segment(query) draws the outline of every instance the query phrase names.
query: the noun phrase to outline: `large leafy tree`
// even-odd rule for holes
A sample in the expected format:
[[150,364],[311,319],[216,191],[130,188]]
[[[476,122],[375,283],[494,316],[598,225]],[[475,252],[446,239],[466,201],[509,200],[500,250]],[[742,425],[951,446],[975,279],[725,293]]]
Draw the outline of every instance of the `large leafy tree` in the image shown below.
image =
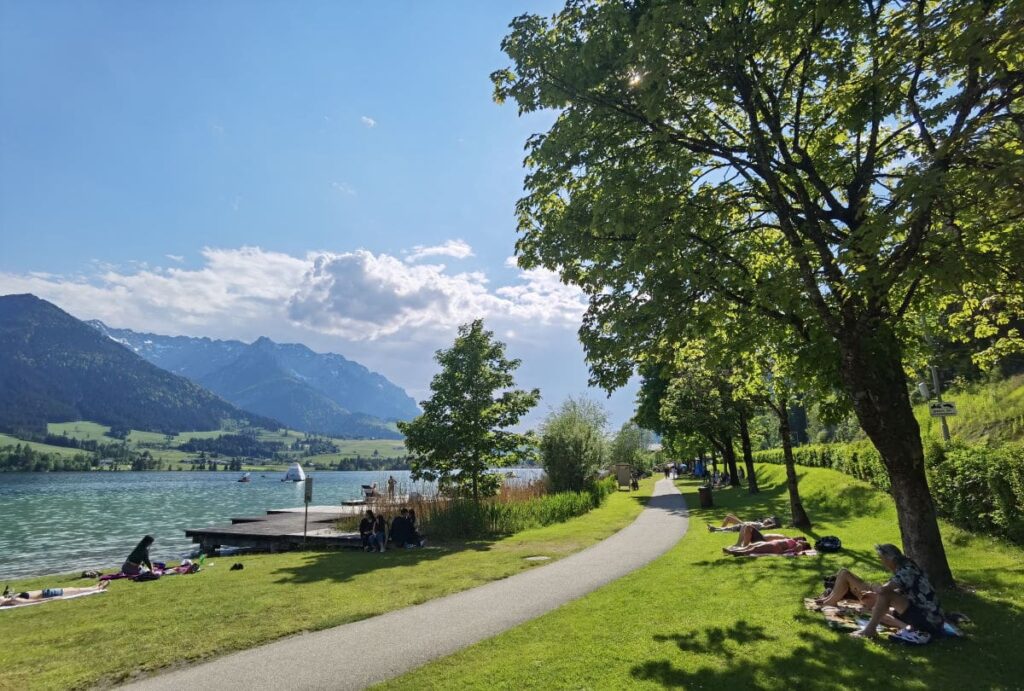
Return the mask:
[[513,372],[521,361],[505,358],[505,344],[493,339],[493,333],[484,329],[482,319],[460,327],[453,346],[435,354],[441,370],[431,381],[431,397],[421,403],[424,412],[412,421],[398,423],[412,457],[410,466],[414,478],[437,481],[443,486],[453,486],[469,494],[477,501],[491,486],[486,482],[488,468],[511,465],[531,443],[529,436],[509,430],[540,400],[540,390],[525,391],[514,388]]
[[570,397],[546,418],[540,430],[539,450],[542,462],[552,487],[556,491],[579,491],[584,489],[606,463],[608,457],[604,432],[607,421],[607,414],[599,404],[587,399]]
[[1024,196],[1023,13],[1019,2],[851,1],[614,0],[600,3],[572,0],[551,20],[532,15],[516,18],[502,46],[513,64],[493,74],[497,100],[514,99],[522,112],[556,109],[559,117],[549,131],[529,139],[527,193],[518,206],[522,236],[518,244],[521,266],[547,266],[587,291],[591,303],[581,333],[595,380],[610,389],[623,384],[647,353],[720,327],[723,316],[759,315],[783,327],[800,341],[799,365],[834,375],[888,468],[905,548],[941,586],[953,583],[925,476],[920,434],[909,403],[903,367],[903,345],[916,320],[906,318],[926,305],[940,305],[966,315],[962,323],[1006,327],[1005,311],[1019,309],[1024,246],[1020,216]]

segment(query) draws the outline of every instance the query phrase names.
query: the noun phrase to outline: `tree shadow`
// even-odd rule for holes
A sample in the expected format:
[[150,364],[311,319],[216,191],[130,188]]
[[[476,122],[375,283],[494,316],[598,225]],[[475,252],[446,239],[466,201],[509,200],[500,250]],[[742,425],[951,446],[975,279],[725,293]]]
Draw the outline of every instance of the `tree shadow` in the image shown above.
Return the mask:
[[[673,642],[679,652],[636,663],[629,672],[636,681],[651,681],[667,688],[740,689],[751,688],[858,688],[907,686],[934,689],[1001,687],[1010,680],[1020,681],[1011,668],[1006,668],[1006,661],[1017,659],[1021,611],[1015,606],[1004,607],[966,594],[965,607],[973,611],[975,624],[968,626],[968,638],[941,638],[926,646],[911,646],[889,641],[868,642],[851,638],[846,631],[830,630],[819,616],[807,611],[795,618],[802,623],[819,619],[820,629],[802,630],[797,636],[799,642],[784,649],[767,649],[761,644],[775,640],[760,627],[741,620],[727,628],[715,627],[701,631],[653,635],[654,644]],[[992,669],[990,678],[978,678],[978,669]],[[979,663],[979,654],[992,661],[992,667]],[[657,644],[650,649],[658,657]]]
[[486,541],[469,541],[412,549],[390,549],[385,553],[373,552],[368,553],[360,550],[340,550],[305,552],[308,558],[298,565],[280,568],[274,571],[278,583],[298,584],[320,582],[347,582],[360,575],[372,572],[386,574],[392,570],[410,566],[427,561],[433,561],[454,553],[466,551],[489,551],[494,542]]

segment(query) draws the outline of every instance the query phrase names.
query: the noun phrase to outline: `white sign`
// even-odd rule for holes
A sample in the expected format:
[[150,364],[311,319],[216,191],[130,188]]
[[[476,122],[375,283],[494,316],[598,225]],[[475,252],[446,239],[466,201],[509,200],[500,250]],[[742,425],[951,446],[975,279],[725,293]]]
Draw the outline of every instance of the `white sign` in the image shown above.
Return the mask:
[[931,417],[943,417],[956,416],[957,412],[956,405],[952,402],[934,402],[929,404],[930,413]]

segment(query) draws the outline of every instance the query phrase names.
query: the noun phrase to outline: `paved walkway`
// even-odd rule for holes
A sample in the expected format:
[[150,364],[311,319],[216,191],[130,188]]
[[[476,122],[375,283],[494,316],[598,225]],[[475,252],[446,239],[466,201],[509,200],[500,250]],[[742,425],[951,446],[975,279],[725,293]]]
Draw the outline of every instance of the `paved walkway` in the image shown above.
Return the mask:
[[135,689],[219,688],[252,691],[256,689],[360,689],[402,674],[555,609],[633,571],[666,552],[682,538],[688,526],[685,502],[670,480],[659,480],[648,506],[631,525],[596,545],[553,563],[439,599],[331,629],[300,635],[143,680],[129,687]]

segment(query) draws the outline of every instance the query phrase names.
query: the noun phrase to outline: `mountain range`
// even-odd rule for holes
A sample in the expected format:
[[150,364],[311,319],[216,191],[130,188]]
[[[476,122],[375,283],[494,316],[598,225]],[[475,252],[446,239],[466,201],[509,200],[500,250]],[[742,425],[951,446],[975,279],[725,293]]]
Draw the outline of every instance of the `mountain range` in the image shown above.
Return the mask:
[[112,426],[164,432],[219,429],[228,420],[272,428],[280,426],[275,420],[240,409],[193,382],[150,363],[54,305],[31,295],[0,295],[0,429],[45,432],[47,422],[89,420]]
[[279,344],[263,336],[249,345],[240,341],[176,336],[166,336],[110,327],[98,321],[87,322],[100,333],[125,346],[154,365],[185,377],[217,394],[238,407],[279,420],[291,428],[337,436],[387,438],[401,438],[393,423],[397,420],[407,420],[419,414],[419,408],[404,390],[380,375],[355,362],[333,353],[317,353],[300,344]]

